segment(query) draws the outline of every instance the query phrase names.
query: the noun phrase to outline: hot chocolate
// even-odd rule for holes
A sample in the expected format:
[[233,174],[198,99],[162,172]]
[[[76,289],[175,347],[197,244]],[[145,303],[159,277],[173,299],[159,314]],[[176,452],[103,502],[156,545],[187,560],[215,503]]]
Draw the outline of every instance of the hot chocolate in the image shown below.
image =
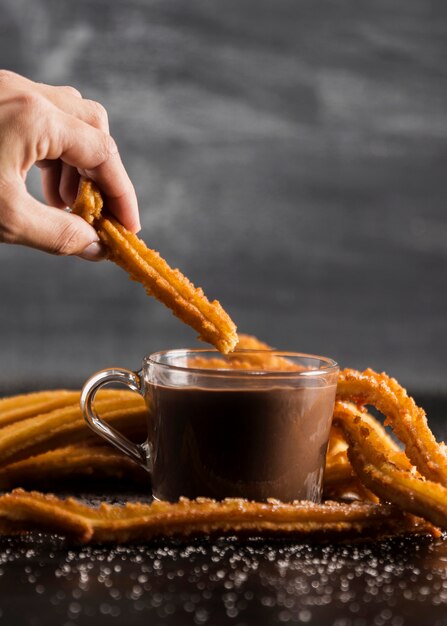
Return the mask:
[[242,497],[259,501],[275,498],[285,501],[304,499],[318,500],[335,394],[335,386],[277,387],[249,390],[235,389],[175,388],[150,383],[146,388],[149,411],[149,439],[151,450],[151,471],[154,497],[174,502],[181,495],[191,498],[203,496],[219,499],[227,497]]

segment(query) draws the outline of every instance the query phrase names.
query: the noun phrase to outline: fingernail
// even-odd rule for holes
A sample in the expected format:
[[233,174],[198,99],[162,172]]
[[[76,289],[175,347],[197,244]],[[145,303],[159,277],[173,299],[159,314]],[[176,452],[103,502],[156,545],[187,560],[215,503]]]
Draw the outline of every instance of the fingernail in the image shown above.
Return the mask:
[[102,260],[105,256],[105,251],[103,245],[99,242],[93,242],[86,247],[78,256],[83,259],[90,261],[98,261]]

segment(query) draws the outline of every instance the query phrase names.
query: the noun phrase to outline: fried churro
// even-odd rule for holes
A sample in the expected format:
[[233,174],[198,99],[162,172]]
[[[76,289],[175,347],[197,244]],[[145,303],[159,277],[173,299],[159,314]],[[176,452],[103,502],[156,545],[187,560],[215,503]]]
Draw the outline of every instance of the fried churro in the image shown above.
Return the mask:
[[58,448],[32,456],[23,459],[0,468],[0,488],[5,490],[17,487],[30,487],[39,488],[58,485],[68,481],[74,481],[78,482],[84,479],[101,481],[112,478],[122,480],[128,485],[149,485],[149,477],[146,471],[123,454],[116,451],[110,446],[77,444]]
[[428,479],[447,486],[447,457],[443,446],[438,443],[429,428],[425,413],[396,381],[383,373],[379,374],[370,369],[363,372],[347,369],[340,372],[337,390],[337,398],[342,401],[352,402],[358,405],[373,405],[385,415],[385,424],[389,424],[398,438],[404,443],[406,454],[422,475]]
[[71,404],[79,403],[80,391],[52,390],[26,394],[0,399],[0,428],[27,418],[59,408],[62,408]]
[[394,503],[406,511],[423,518],[442,528],[447,530],[447,488],[441,484],[425,479],[411,463],[405,453],[387,445],[385,440],[368,424],[363,419],[362,413],[351,404],[337,401],[334,413],[334,420],[343,430],[349,443],[348,452],[349,459],[361,482],[383,500]]
[[197,331],[201,339],[212,344],[223,353],[231,352],[235,348],[237,341],[236,326],[217,300],[210,302],[204,294],[202,289],[196,287],[177,269],[172,269],[159,253],[147,247],[143,241],[130,232],[110,215],[102,211],[103,201],[100,192],[91,180],[81,179],[78,194],[72,210],[94,226],[107,251],[108,258],[120,266],[135,280],[144,286],[148,294],[154,296],[172,310],[173,314]]
[[18,489],[0,497],[0,518],[32,529],[44,529],[68,536],[79,542],[106,543],[125,543],[137,541],[147,541],[161,537],[219,534],[231,534],[309,536],[325,539],[365,536],[385,536],[411,532],[427,532],[427,526],[393,506],[367,502],[346,504],[337,502],[318,504],[306,502],[296,502],[289,504],[273,501],[266,503],[251,502],[239,499],[229,499],[219,502],[202,498],[193,501],[182,498],[178,503],[154,502],[150,504],[130,503],[123,505],[102,504],[98,507],[87,506],[71,498],[64,500],[48,495]]
[[[0,430],[0,456],[1,464],[10,463],[61,446],[76,442],[96,441],[94,434],[87,428],[78,403],[27,418],[17,422],[11,423]],[[142,398],[136,394],[129,391],[105,390],[99,392],[96,404],[98,410],[109,423],[129,437],[138,437],[142,439],[146,436],[146,424],[147,410]]]

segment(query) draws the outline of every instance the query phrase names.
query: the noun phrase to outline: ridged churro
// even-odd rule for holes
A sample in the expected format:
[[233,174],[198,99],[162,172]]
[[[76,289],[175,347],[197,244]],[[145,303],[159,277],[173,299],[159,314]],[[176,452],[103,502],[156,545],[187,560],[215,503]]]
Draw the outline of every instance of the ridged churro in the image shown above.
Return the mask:
[[385,415],[385,424],[390,425],[397,437],[403,442],[407,456],[422,474],[428,479],[447,486],[447,458],[444,447],[438,443],[429,428],[425,413],[396,381],[383,373],[379,374],[370,369],[363,372],[347,369],[340,372],[337,390],[337,398],[342,401],[348,401],[360,405],[373,405]]
[[337,402],[334,413],[335,422],[343,429],[349,444],[348,451],[348,456],[355,471],[363,484],[383,500],[396,504],[403,510],[422,517],[443,529],[447,529],[447,488],[441,484],[425,479],[416,469],[403,451],[399,451],[387,445],[385,441],[363,419],[361,411],[357,410],[352,404]]
[[79,402],[80,395],[79,391],[53,390],[26,394],[0,399],[0,428],[30,417]]
[[85,505],[71,498],[64,500],[48,495],[18,489],[0,497],[0,517],[12,524],[17,523],[20,528],[43,529],[65,535],[78,542],[107,543],[126,543],[136,541],[147,541],[162,537],[219,534],[283,535],[310,536],[321,539],[367,536],[379,537],[412,532],[427,532],[427,526],[402,512],[397,507],[367,502],[345,504],[337,502],[318,504],[299,502],[287,504],[276,501],[261,503],[237,499],[229,499],[219,502],[202,498],[193,501],[182,498],[178,503],[154,502],[150,504],[132,503],[117,505],[101,504],[98,508]]
[[[77,442],[96,441],[96,437],[88,428],[83,417],[78,403],[56,409],[44,414],[36,415],[8,425],[0,430],[0,461],[3,465],[62,446]],[[147,410],[142,398],[136,394],[129,391],[105,390],[99,392],[96,407],[101,416],[111,424],[129,437],[138,437],[142,439],[146,436],[146,426]]]
[[173,314],[197,331],[201,339],[214,345],[223,353],[231,352],[235,348],[237,341],[236,326],[217,300],[210,302],[204,294],[202,289],[196,287],[177,269],[172,269],[159,253],[147,247],[143,241],[130,232],[110,215],[102,212],[103,202],[100,192],[91,180],[81,179],[78,194],[72,210],[93,225],[106,249],[109,258],[125,270],[131,278],[141,283],[149,295],[154,296],[172,310]]
[[127,485],[148,485],[150,480],[147,472],[123,454],[106,445],[94,445],[78,444],[58,448],[32,456],[23,459],[5,466],[0,466],[0,488],[5,490],[20,487],[34,488],[51,487],[75,480],[78,484],[84,479],[99,481],[112,478],[121,480]]

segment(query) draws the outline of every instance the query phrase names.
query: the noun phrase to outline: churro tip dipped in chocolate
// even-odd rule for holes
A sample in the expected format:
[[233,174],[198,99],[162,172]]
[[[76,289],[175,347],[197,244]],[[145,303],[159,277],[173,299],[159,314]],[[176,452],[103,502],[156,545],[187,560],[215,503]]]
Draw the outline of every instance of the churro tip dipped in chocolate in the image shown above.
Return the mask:
[[210,302],[200,288],[196,288],[178,269],[172,269],[159,253],[147,247],[145,243],[111,216],[102,213],[103,200],[99,191],[93,181],[81,179],[77,197],[73,206],[73,212],[79,215],[89,223],[93,225],[106,248],[108,258],[124,269],[134,281],[141,282],[148,294],[155,297],[172,310],[173,314],[198,332],[199,338],[214,345],[221,353],[228,353],[234,350],[238,341],[236,326],[217,300]]

